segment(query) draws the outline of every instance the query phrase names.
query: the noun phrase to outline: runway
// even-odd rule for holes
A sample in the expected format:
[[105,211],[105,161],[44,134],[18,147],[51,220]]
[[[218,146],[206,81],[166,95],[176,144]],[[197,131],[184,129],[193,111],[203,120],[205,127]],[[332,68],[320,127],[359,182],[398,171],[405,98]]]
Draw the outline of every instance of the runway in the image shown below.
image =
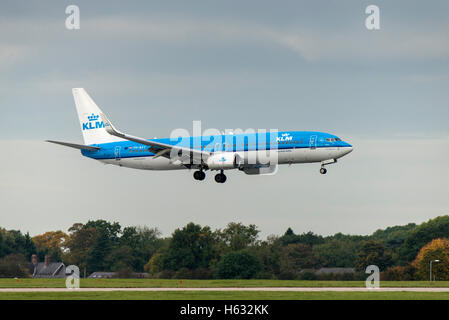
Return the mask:
[[449,287],[440,288],[410,287],[390,287],[378,288],[352,287],[252,287],[248,288],[240,287],[199,288],[186,288],[178,287],[176,288],[80,288],[76,289],[58,288],[0,288],[0,292],[49,292],[102,292],[125,291],[143,292],[194,291],[267,291],[290,292],[449,292]]

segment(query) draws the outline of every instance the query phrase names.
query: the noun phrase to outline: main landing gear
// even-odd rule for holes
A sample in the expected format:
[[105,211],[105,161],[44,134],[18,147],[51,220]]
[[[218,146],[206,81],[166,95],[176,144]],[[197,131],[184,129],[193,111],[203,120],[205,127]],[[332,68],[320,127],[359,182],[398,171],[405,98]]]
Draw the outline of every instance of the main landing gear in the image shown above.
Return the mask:
[[205,171],[200,170],[199,171],[195,171],[193,175],[194,179],[197,180],[201,181],[205,179],[206,175],[204,172]]
[[[205,179],[206,175],[204,171],[200,170],[196,171],[195,171],[193,175],[194,179],[197,180],[201,181]],[[221,172],[215,175],[215,181],[218,183],[224,183],[227,179],[226,175],[222,172],[224,171],[222,169]]]
[[218,183],[223,183],[225,182],[227,178],[226,179],[226,174],[225,176],[222,169],[221,173],[220,173],[216,175],[215,176],[215,181]]
[[323,167],[321,168],[320,169],[320,173],[322,174],[326,174],[327,173],[327,169]]

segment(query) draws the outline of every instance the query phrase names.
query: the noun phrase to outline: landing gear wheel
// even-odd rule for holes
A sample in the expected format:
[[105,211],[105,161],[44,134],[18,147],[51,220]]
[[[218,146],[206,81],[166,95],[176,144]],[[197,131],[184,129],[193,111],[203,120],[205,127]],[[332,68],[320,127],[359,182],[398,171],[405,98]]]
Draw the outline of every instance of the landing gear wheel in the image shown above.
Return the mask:
[[322,174],[326,174],[327,173],[327,169],[323,167],[320,169],[320,173]]
[[227,178],[226,177],[223,173],[220,173],[215,176],[215,181],[218,183],[223,183],[225,182]]
[[206,175],[205,174],[203,171],[195,171],[193,175],[194,179],[197,180],[201,181],[204,180]]

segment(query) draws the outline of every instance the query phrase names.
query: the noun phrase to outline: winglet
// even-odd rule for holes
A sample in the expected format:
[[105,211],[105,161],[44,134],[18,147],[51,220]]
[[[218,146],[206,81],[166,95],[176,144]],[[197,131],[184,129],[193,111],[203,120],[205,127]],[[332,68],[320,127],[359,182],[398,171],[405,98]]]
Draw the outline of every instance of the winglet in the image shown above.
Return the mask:
[[105,129],[109,134],[120,137],[123,137],[126,136],[115,128],[107,117],[104,113],[100,113],[100,116],[104,124]]

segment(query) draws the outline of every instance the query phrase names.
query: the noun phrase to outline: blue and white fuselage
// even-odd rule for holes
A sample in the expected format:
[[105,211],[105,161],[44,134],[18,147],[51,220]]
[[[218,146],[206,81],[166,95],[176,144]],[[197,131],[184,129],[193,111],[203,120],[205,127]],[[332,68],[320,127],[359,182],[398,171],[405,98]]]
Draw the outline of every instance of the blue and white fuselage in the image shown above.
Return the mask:
[[312,163],[321,163],[320,173],[326,173],[325,165],[337,162],[338,159],[351,152],[353,148],[350,144],[331,134],[311,131],[290,131],[259,133],[225,134],[226,135],[156,139],[144,139],[126,134],[117,130],[88,95],[83,88],[75,88],[73,92],[85,144],[83,145],[55,141],[51,142],[80,149],[84,156],[106,163],[135,169],[156,170],[196,169],[194,176],[196,180],[204,180],[206,170],[215,170],[219,172],[215,177],[215,181],[223,183],[226,179],[223,170],[237,169],[249,174],[269,174],[274,172],[279,164]]
[[[278,141],[271,139],[270,143],[266,143],[266,135],[252,134],[191,137],[184,138],[174,141],[169,138],[147,140],[170,145],[196,149],[214,153],[237,153],[243,159],[259,158],[266,155],[269,151],[278,153],[278,164],[285,164],[319,162],[332,159],[337,159],[352,151],[352,146],[333,135],[320,132],[296,131],[287,131],[277,133],[292,138],[284,141]],[[185,169],[185,165],[172,163],[166,157],[159,157],[159,161],[152,159],[155,154],[146,146],[139,143],[126,141],[90,145],[101,148],[97,150],[81,150],[84,156],[107,163],[138,169],[158,170]],[[195,145],[195,141],[199,140],[200,144]],[[211,146],[210,141],[216,142]],[[235,143],[226,143],[231,140]]]

